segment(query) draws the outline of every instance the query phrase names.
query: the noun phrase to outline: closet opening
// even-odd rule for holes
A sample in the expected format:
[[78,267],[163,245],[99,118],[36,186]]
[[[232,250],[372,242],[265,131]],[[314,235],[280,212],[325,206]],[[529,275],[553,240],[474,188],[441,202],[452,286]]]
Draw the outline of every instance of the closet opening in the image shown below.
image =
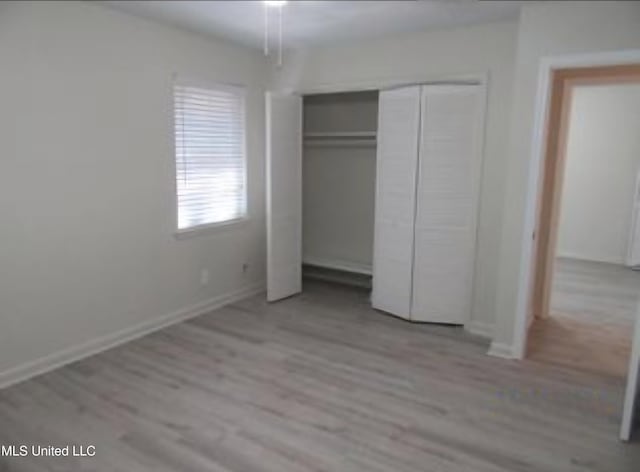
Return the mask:
[[394,86],[378,90],[304,94],[268,93],[267,103],[267,301],[275,301],[301,293],[303,277],[363,287],[371,291],[370,302],[373,308],[410,321],[459,325],[466,325],[472,318],[477,231],[482,163],[486,86],[481,83],[431,83]]
[[302,195],[302,273],[304,278],[331,281],[371,289],[372,275],[375,204],[378,104],[379,91],[358,91],[307,95],[303,97]]

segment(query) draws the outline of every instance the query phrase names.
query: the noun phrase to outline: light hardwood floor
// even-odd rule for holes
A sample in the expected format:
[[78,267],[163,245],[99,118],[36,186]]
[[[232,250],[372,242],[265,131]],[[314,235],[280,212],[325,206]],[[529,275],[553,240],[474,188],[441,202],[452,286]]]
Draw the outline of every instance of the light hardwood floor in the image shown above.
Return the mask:
[[640,444],[623,444],[617,440],[623,381],[532,361],[514,362],[486,356],[487,342],[456,328],[411,324],[372,310],[366,292],[318,282],[306,284],[303,295],[269,305],[261,295],[172,327],[0,392],[0,443],[5,444],[94,444],[97,449],[95,458],[2,458],[2,471],[260,471],[473,472],[568,471],[637,472],[640,468]]
[[640,273],[625,267],[610,264],[559,258],[556,262],[549,318],[536,321],[532,327],[528,354],[531,359],[559,364],[621,378],[626,377],[631,347],[633,328],[638,306],[638,297],[640,293]]

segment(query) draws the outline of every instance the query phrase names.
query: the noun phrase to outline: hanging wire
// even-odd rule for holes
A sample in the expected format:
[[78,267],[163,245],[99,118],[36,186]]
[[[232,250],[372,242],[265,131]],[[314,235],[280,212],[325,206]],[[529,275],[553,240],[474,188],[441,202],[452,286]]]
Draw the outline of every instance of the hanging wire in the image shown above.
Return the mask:
[[278,44],[279,42],[278,51],[278,67],[282,67],[283,57],[283,50],[282,52],[283,46],[283,12],[284,8],[282,6],[278,8],[279,12],[279,31]]
[[268,16],[268,12],[269,8],[267,4],[265,2],[264,9],[264,42],[263,47],[264,55],[267,56],[269,55],[269,46],[268,41],[269,37]]

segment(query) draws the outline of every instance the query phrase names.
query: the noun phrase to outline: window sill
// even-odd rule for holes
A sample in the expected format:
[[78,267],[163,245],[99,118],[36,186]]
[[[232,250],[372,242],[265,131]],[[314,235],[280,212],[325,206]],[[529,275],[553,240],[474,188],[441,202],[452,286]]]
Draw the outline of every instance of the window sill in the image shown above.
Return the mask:
[[233,230],[239,227],[245,226],[249,221],[248,215],[244,217],[232,220],[204,225],[178,230],[174,233],[174,237],[179,240],[188,239],[215,233],[217,232]]

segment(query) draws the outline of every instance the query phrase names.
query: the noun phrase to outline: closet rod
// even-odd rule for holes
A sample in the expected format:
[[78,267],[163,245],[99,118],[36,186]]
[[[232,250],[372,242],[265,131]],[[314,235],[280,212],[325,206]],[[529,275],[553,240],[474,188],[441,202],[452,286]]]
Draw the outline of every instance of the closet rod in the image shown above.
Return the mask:
[[312,140],[304,140],[304,146],[309,147],[375,147],[377,143],[377,139],[333,139],[331,140],[327,139],[319,140],[316,139]]
[[344,132],[308,132],[304,133],[304,138],[347,138],[353,137],[354,138],[374,138],[378,135],[376,131],[348,131]]

